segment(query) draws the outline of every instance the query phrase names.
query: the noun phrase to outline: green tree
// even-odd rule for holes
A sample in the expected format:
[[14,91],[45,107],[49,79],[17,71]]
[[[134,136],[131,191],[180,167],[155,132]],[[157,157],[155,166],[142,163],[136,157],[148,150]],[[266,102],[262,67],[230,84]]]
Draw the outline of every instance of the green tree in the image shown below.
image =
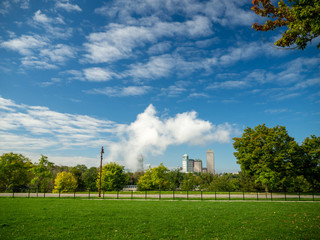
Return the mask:
[[309,138],[309,137],[305,139],[301,146],[302,158],[302,173],[304,176],[312,186],[313,191],[320,191],[320,137],[315,137],[317,136],[313,135]]
[[182,182],[181,183],[181,190],[195,190],[198,185],[197,181],[195,180],[197,180],[196,175],[195,175],[192,173],[187,173],[184,178]]
[[263,185],[262,187],[261,183],[256,183],[255,178],[244,172],[240,171],[238,175],[239,179],[239,190],[244,191],[252,191],[263,190]]
[[184,173],[181,173],[180,169],[174,169],[176,170],[172,170],[167,173],[167,181],[168,179],[167,189],[171,190],[175,190],[180,187],[180,183],[181,183],[183,179]]
[[[293,46],[295,43],[298,49],[304,49],[307,45],[307,44],[320,35],[320,0],[296,0],[282,1],[284,0],[277,1],[277,5],[273,4],[271,0],[253,0],[252,2],[254,6],[251,9],[258,15],[262,17],[267,17],[268,19],[264,24],[254,23],[252,27],[257,31],[269,31],[285,27],[286,29],[279,40],[275,42],[276,46],[282,47]],[[317,47],[320,48],[320,42]]]
[[94,167],[91,167],[84,172],[83,177],[83,178],[85,189],[89,189],[91,191],[98,191],[97,185],[96,184],[98,177],[99,172],[98,168]]
[[87,168],[86,166],[82,164],[83,165],[76,165],[75,167],[71,167],[69,171],[74,175],[77,181],[78,185],[77,190],[84,190],[86,189],[84,181],[84,173],[86,172]]
[[29,184],[32,177],[30,171],[32,164],[30,160],[26,157],[20,154],[16,154],[11,152],[12,153],[6,153],[1,156],[0,157],[0,187],[6,189],[4,190],[21,187],[25,187]]
[[163,190],[168,188],[168,179],[167,174],[169,171],[162,163],[157,167],[155,167],[147,170],[144,175],[140,178],[137,185],[139,190],[154,190],[156,189]]
[[212,191],[234,191],[239,190],[239,182],[238,177],[230,173],[226,173],[224,174],[219,175],[215,175],[214,174],[213,179],[209,186],[209,190]]
[[204,190],[208,189],[209,186],[213,179],[213,174],[209,173],[202,173],[198,176],[197,177],[197,182],[200,190]]
[[77,186],[77,181],[75,177],[74,177],[72,173],[63,171],[63,172],[58,173],[56,178],[55,181],[55,186],[53,192],[72,192],[76,190]]
[[138,182],[140,178],[140,177],[144,175],[144,171],[139,171],[132,173],[133,172],[128,172],[126,173],[127,177],[127,184],[130,185],[136,185]]
[[[121,190],[127,183],[127,177],[125,173],[124,172],[124,167],[117,164],[113,162],[110,162],[103,166],[102,170],[101,181],[101,189],[107,191]],[[99,178],[98,178],[96,183],[98,188],[99,188]]]
[[137,184],[138,190],[150,190],[154,189],[154,188],[152,180],[152,173],[151,169],[148,169],[143,176],[141,176]]
[[34,176],[32,180],[31,179],[31,184],[36,187],[42,189],[47,189],[52,188],[53,176],[51,169],[54,165],[52,162],[49,162],[48,157],[43,155],[41,155],[41,157],[39,160],[38,164],[35,164],[32,169],[33,174]]
[[266,127],[264,123],[263,125],[259,125],[253,129],[249,127],[245,129],[241,138],[234,138],[234,148],[236,151],[234,154],[237,159],[237,163],[241,165],[241,171],[255,179],[256,183],[260,183],[265,187],[266,191],[275,189],[279,187],[285,188],[285,181],[287,176],[295,176],[295,171],[299,165],[297,159],[298,159],[299,145],[295,142],[293,138],[289,136],[284,126],[278,126],[271,128]]

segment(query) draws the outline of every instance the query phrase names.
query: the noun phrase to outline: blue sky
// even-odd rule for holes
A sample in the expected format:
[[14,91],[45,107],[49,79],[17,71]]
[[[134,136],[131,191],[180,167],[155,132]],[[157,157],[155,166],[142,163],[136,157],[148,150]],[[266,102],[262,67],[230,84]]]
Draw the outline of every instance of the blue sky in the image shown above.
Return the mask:
[[98,166],[101,145],[105,147],[105,161],[116,161],[134,170],[138,154],[143,154],[145,163],[154,166],[162,163],[171,168],[182,166],[182,155],[186,153],[191,157],[205,160],[207,148],[213,149],[215,154],[215,167],[218,172],[234,172],[240,169],[233,155],[233,137],[241,136],[243,129],[265,123],[270,127],[281,125],[286,127],[290,135],[300,143],[311,134],[319,135],[320,123],[320,51],[315,47],[319,39],[314,40],[304,51],[292,50],[280,50],[272,47],[272,42],[280,35],[279,31],[261,34],[251,29],[252,22],[262,21],[250,11],[251,1],[231,0],[226,1],[164,0],[65,1],[61,0],[12,0],[0,2],[0,153],[11,152],[23,153],[35,162],[43,154],[56,164]]

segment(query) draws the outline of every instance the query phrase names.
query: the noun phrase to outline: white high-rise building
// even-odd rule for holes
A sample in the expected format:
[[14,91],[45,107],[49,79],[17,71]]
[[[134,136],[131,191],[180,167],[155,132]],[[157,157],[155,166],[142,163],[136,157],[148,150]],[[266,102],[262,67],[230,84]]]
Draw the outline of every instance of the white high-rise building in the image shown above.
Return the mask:
[[207,151],[207,172],[213,174],[215,173],[214,162],[214,154],[213,150],[209,149]]
[[193,173],[194,171],[194,161],[193,159],[189,159],[188,155],[186,154],[184,154],[183,157],[182,162],[183,172],[188,173]]

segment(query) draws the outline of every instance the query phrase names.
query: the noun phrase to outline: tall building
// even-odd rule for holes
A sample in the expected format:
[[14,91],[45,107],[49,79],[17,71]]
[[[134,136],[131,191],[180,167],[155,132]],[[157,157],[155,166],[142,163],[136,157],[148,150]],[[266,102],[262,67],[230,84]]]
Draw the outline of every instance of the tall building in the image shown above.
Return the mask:
[[183,157],[182,162],[183,172],[188,173],[193,173],[194,171],[194,161],[193,159],[189,159],[188,155],[186,154],[184,154]]
[[141,153],[137,158],[137,167],[136,171],[139,172],[144,170],[143,163],[143,156]]
[[201,173],[202,171],[202,160],[198,159],[194,160],[194,172],[197,173]]
[[210,173],[214,174],[215,173],[214,162],[214,154],[213,150],[209,149],[207,151],[207,172]]

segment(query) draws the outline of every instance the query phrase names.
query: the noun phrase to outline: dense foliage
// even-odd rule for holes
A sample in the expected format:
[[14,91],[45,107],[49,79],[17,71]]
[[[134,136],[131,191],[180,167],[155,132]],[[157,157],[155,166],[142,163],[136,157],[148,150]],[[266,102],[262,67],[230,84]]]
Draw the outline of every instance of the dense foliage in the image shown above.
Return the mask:
[[0,187],[5,189],[9,189],[26,186],[29,182],[30,182],[31,178],[30,170],[32,166],[32,164],[30,160],[24,156],[20,154],[10,153],[4,153],[0,158]]
[[[252,2],[254,6],[251,9],[258,15],[262,17],[267,17],[268,19],[264,24],[254,23],[252,27],[257,31],[266,31],[284,28],[286,28],[280,39],[275,42],[275,45],[281,47],[286,47],[294,45],[299,49],[304,49],[307,45],[307,44],[320,35],[320,0],[296,0],[282,1],[284,0],[277,1],[277,5],[273,4],[271,0],[253,0]],[[320,42],[317,47],[320,48]]]
[[245,129],[241,138],[234,138],[235,157],[239,160],[237,161],[241,166],[242,172],[247,175],[247,178],[254,180],[255,184],[262,186],[267,190],[281,190],[302,191],[319,190],[319,170],[320,160],[319,156],[320,148],[320,138],[315,136],[306,139],[301,146],[289,135],[285,127],[279,126],[269,128],[265,124],[257,126],[253,129],[249,127]]
[[[124,172],[124,167],[117,164],[113,162],[110,162],[103,166],[102,170],[101,181],[101,189],[106,191],[121,190],[127,183],[127,177],[125,173]],[[99,188],[99,179],[97,179],[97,188]]]
[[55,178],[55,183],[54,192],[72,192],[76,190],[77,186],[77,181],[73,174],[72,173],[63,171],[63,172],[58,173],[56,179]]

